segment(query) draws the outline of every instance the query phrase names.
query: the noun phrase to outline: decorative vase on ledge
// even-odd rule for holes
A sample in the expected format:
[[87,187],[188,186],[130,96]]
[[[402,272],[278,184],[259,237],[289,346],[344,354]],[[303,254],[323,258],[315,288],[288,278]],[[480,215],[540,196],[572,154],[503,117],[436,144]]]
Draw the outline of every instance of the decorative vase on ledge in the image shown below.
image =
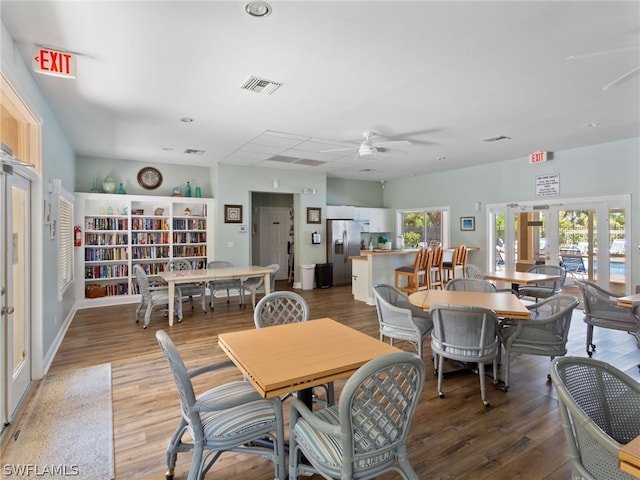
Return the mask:
[[103,182],[102,185],[102,189],[104,193],[113,194],[116,190],[116,184],[112,177],[111,176],[107,176]]

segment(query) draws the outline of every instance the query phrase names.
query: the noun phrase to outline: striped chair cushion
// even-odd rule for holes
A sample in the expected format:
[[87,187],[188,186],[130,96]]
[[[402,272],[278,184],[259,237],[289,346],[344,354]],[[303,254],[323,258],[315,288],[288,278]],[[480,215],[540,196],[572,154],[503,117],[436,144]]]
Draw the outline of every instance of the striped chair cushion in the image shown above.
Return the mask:
[[264,429],[268,425],[273,425],[276,419],[275,411],[273,402],[269,400],[259,400],[234,407],[223,411],[209,412],[201,414],[205,436],[208,438],[222,439],[241,435],[254,430]]
[[[316,431],[309,426],[308,422],[301,418],[296,423],[293,433],[306,456],[314,461],[331,468],[340,469],[342,464],[343,450],[338,438]],[[355,463],[354,469],[364,469],[382,463],[394,461],[393,451],[387,450],[383,454],[370,457],[361,457]],[[319,419],[333,425],[339,425],[339,411],[338,406],[333,406],[314,413]],[[378,447],[371,444],[368,439],[356,431],[354,436],[356,455],[365,453],[366,451]]]
[[232,381],[209,390],[197,396],[197,400],[204,403],[211,402],[233,402],[236,404],[240,404],[261,399],[262,398],[251,384],[246,381]]

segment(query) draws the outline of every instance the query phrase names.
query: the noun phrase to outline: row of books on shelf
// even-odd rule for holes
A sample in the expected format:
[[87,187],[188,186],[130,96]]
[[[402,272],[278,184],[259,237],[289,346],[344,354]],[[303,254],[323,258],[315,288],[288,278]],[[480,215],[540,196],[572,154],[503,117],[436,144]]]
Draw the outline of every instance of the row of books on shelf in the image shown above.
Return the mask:
[[169,255],[169,246],[135,246],[132,250],[132,259],[161,259],[163,258],[168,259]]
[[189,219],[173,219],[173,230],[206,230],[206,219],[197,219],[191,218]]
[[129,291],[129,286],[128,282],[124,283],[120,283],[106,284],[99,285],[93,284],[86,285],[85,290],[85,298],[96,298],[108,296],[127,295]]
[[86,246],[120,245],[128,245],[128,235],[123,233],[85,233],[84,241]]
[[128,230],[128,219],[124,218],[100,217],[85,217],[85,230]]
[[126,277],[128,276],[128,268],[127,264],[119,264],[115,265],[85,266],[85,279],[111,278]]
[[163,218],[150,218],[145,217],[141,218],[132,218],[132,230],[169,230],[169,223],[167,219]]
[[206,246],[202,245],[203,246],[173,246],[173,257],[202,257],[206,256]]
[[90,262],[95,261],[113,261],[124,260],[128,259],[128,248],[124,247],[118,247],[114,248],[85,248],[85,260]]
[[189,232],[185,233],[173,233],[173,243],[206,243],[207,236],[205,232]]
[[153,233],[141,232],[132,232],[132,243],[140,245],[151,244],[169,244],[169,232],[157,232]]

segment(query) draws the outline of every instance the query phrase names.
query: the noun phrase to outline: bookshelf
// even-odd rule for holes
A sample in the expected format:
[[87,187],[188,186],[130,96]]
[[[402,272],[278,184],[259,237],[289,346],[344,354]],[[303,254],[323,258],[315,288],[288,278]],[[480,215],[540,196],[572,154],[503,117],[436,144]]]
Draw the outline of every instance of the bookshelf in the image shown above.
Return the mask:
[[151,281],[160,282],[159,277],[153,278],[164,270],[171,259],[182,258],[190,262],[193,268],[206,268],[208,256],[213,255],[213,222],[214,200],[188,197],[165,197],[88,193],[76,193],[75,224],[81,228],[82,244],[75,248],[75,271],[76,297],[79,308],[136,302],[140,299],[133,271],[133,265],[140,265],[151,277]]

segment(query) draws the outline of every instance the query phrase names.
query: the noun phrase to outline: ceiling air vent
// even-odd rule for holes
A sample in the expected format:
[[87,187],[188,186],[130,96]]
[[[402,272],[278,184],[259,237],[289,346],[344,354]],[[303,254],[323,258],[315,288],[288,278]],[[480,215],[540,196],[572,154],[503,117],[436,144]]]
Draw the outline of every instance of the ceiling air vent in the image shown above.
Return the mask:
[[204,150],[194,149],[187,149],[183,151],[185,154],[196,155],[202,155],[206,152]]
[[244,83],[240,88],[259,93],[269,95],[276,91],[283,84],[281,83],[253,76],[250,76]]
[[506,140],[510,140],[512,138],[510,137],[502,135],[498,136],[485,139],[483,140],[486,142],[494,142]]

